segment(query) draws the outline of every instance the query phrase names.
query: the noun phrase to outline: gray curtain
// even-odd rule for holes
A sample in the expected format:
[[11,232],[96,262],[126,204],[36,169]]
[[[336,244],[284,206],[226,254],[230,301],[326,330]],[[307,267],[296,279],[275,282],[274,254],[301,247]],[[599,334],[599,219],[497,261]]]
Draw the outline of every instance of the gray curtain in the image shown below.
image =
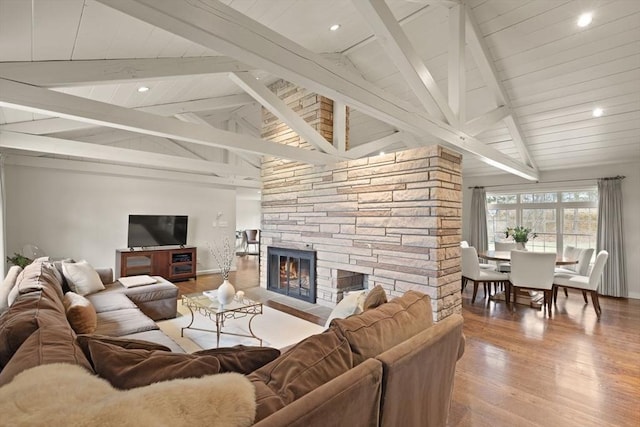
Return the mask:
[[482,187],[474,187],[473,190],[471,204],[470,232],[469,241],[470,246],[475,247],[478,252],[486,251],[488,248],[487,225],[486,210],[486,190]]
[[599,294],[617,297],[628,297],[628,290],[626,276],[625,254],[624,249],[624,232],[622,214],[622,194],[621,187],[622,177],[598,179],[598,186],[599,195],[598,216],[597,251],[605,250],[610,254],[604,269],[602,280],[599,289]]

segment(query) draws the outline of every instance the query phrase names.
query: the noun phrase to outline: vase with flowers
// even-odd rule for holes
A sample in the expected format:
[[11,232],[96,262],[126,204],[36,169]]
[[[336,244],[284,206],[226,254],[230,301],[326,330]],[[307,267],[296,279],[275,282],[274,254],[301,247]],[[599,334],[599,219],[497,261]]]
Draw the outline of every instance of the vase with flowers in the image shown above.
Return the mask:
[[538,235],[529,228],[524,227],[520,226],[514,227],[508,227],[505,232],[505,238],[511,238],[515,241],[517,245],[517,249],[522,250],[526,250],[526,244],[529,239],[534,239]]
[[213,247],[207,243],[209,251],[216,262],[220,270],[224,282],[217,288],[217,298],[221,305],[226,305],[232,302],[235,295],[235,288],[229,281],[229,274],[233,260],[233,252],[228,238],[225,237],[221,248],[217,246]]

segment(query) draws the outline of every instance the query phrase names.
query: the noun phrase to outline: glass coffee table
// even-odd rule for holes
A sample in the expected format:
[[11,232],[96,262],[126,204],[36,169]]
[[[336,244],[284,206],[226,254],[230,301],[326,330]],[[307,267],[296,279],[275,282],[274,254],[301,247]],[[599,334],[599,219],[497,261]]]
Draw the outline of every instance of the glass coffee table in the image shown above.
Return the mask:
[[[256,316],[263,313],[263,304],[244,297],[240,298],[236,296],[231,303],[224,305],[220,304],[214,294],[209,291],[205,291],[209,296],[204,293],[197,293],[187,294],[182,296],[182,304],[190,309],[191,315],[191,322],[185,327],[181,328],[181,335],[183,338],[185,329],[189,329],[210,332],[215,332],[217,337],[216,347],[219,347],[220,339],[221,334],[252,338],[258,340],[260,346],[262,346],[262,339],[255,335],[251,327],[251,323]],[[249,334],[242,334],[234,332],[227,332],[223,331],[225,321],[242,318],[250,316],[248,324]],[[195,314],[196,312],[215,322],[215,330],[197,328],[192,326],[195,320]]]

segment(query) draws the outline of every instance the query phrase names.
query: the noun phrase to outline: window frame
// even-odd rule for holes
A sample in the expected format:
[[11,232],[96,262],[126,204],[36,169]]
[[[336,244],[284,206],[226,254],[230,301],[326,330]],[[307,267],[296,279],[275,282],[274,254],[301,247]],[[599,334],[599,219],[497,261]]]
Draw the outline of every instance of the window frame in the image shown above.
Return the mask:
[[[523,225],[523,211],[529,209],[542,209],[555,210],[556,222],[556,244],[555,253],[562,253],[564,248],[564,209],[573,209],[598,208],[597,186],[588,188],[572,189],[542,190],[525,190],[525,189],[506,191],[487,191],[487,199],[491,196],[497,196],[516,195],[516,203],[491,203],[487,202],[487,227],[489,228],[490,215],[489,211],[494,209],[499,210],[515,210],[516,224],[510,226]],[[585,191],[594,192],[596,196],[595,200],[583,201],[562,201],[562,194],[569,192],[582,192]],[[522,194],[539,194],[541,193],[556,193],[556,202],[522,202]],[[488,242],[490,247],[494,245],[498,233],[496,229],[496,233],[492,236],[488,236]]]

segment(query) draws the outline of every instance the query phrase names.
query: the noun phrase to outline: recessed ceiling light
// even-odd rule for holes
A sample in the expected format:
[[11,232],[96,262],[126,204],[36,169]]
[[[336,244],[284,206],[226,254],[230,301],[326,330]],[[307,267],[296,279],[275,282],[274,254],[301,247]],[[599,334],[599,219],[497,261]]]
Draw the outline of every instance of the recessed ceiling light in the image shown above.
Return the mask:
[[342,26],[339,24],[335,24],[333,25],[329,28],[331,32],[332,31],[336,31]]
[[580,27],[585,27],[589,25],[592,21],[593,15],[591,12],[587,13],[581,14],[576,24]]
[[146,86],[141,86],[136,90],[141,93],[146,92],[150,90],[150,88]]
[[602,108],[598,107],[595,107],[597,108],[594,108],[592,113],[593,117],[600,117],[603,115],[604,111]]

